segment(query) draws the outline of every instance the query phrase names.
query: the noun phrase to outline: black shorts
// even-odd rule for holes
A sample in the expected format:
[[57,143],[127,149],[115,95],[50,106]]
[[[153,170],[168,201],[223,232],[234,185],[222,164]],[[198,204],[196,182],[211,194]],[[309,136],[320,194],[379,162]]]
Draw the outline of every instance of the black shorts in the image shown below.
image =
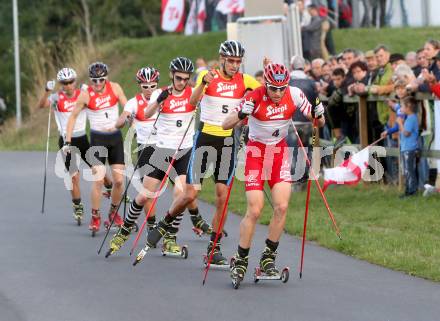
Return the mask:
[[[175,152],[175,150],[156,147],[154,152],[149,159],[150,165],[152,165],[154,169],[146,172],[146,176],[157,179],[162,181],[168,168],[172,158]],[[169,173],[170,180],[174,181],[177,176],[186,175],[190,156],[191,152],[191,149],[186,149],[180,150],[176,156],[176,159]]]
[[[87,135],[76,137],[71,137],[71,153],[68,153],[66,156],[62,153],[65,165],[65,167],[69,173],[73,174],[79,170],[80,159],[78,157],[82,158],[85,163],[90,167],[90,163],[86,159],[86,154],[90,146]],[[58,141],[58,145],[61,150],[64,144],[64,140],[62,136],[60,136]]]
[[91,131],[91,139],[90,137],[92,151],[92,155],[89,155],[89,163],[93,166],[101,165],[105,165],[107,158],[110,165],[119,164],[124,165],[124,151],[123,140],[121,131],[118,130],[110,133]]
[[214,179],[215,183],[221,183],[229,185],[234,172],[236,157],[236,145],[233,136],[224,137],[216,136],[197,131],[195,135],[194,143],[188,168],[187,179],[187,184],[194,184],[198,185],[202,184],[204,178],[211,174],[209,170],[210,166],[212,166]]
[[155,145],[147,145],[139,144],[138,142],[138,162],[137,166],[141,179],[145,176],[147,172],[152,170],[152,168],[150,164],[149,161],[155,150]]

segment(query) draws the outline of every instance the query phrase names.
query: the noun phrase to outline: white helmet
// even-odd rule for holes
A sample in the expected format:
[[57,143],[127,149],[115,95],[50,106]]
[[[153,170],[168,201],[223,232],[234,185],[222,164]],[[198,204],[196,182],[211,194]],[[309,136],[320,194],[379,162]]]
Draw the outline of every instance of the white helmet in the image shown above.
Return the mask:
[[71,68],[63,68],[57,72],[57,80],[58,82],[62,82],[70,80],[73,80],[77,78],[77,75],[75,71]]

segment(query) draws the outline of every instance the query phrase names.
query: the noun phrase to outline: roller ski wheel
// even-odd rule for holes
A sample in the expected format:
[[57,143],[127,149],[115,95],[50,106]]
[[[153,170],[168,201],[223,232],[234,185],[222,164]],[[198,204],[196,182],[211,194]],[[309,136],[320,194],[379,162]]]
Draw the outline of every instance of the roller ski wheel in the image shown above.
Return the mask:
[[163,248],[161,249],[162,256],[176,257],[180,257],[184,259],[187,259],[189,254],[188,247],[189,246],[186,245],[182,246],[179,252],[170,252]]
[[133,262],[133,266],[135,266],[142,261],[147,253],[151,247],[147,245],[145,245],[145,247],[140,251],[136,257],[135,261]]
[[73,216],[78,226],[82,225],[81,224],[82,219],[84,210],[83,204],[81,203],[77,204],[79,205],[73,204],[73,208],[74,212],[73,211]]
[[231,278],[232,285],[235,290],[239,289],[240,285],[243,280],[240,276],[233,272],[233,270],[235,266],[235,257],[230,258],[230,262]]
[[254,273],[254,282],[257,283],[261,280],[281,280],[282,283],[287,283],[289,279],[289,267],[285,267],[281,272],[274,275],[268,275],[263,272],[260,268],[261,267],[256,267]]
[[78,226],[81,226],[82,222],[82,216],[75,216],[75,220],[76,220]]

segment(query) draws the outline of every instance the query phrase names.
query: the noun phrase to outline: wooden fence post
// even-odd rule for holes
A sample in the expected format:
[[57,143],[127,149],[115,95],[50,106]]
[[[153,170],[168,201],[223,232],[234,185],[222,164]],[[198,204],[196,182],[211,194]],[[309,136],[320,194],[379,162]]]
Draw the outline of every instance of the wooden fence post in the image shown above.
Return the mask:
[[358,103],[359,109],[359,135],[361,148],[368,146],[368,129],[367,108],[367,97],[365,96],[359,96],[359,105]]

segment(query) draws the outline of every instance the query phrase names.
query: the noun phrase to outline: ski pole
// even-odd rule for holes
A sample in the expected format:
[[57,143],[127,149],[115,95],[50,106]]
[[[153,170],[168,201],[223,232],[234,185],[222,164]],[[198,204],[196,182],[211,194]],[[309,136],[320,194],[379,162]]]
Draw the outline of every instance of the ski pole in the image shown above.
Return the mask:
[[174,163],[186,136],[188,131],[190,128],[195,116],[195,112],[194,112],[187,127],[183,136],[176,150],[173,155],[169,165],[162,180],[158,189],[155,193],[153,197],[153,201],[142,224],[140,228],[130,251],[130,255],[132,255],[136,247],[140,237],[149,217],[154,209],[156,204],[159,197],[159,193],[160,193],[165,183],[168,178],[169,174]]
[[51,122],[51,108],[49,108],[48,122],[47,135],[46,147],[45,162],[44,176],[43,183],[43,189],[42,204],[41,211],[42,215],[44,213],[45,203],[46,186],[47,178],[48,157],[49,147],[50,132]]
[[[309,207],[310,196],[311,186],[311,180],[308,180],[307,187],[306,203],[305,208],[304,220],[303,231],[302,240],[301,251],[300,268],[299,277],[302,278],[303,265],[304,259],[304,253],[306,236],[307,226]],[[319,146],[319,134],[317,126],[317,121],[315,118],[313,121],[313,130],[312,145],[314,148]]]
[[[119,202],[117,208],[115,209],[116,213],[119,209],[122,202],[123,200],[124,202],[124,216],[125,214],[125,200],[127,193],[128,189],[130,185],[134,175],[139,165],[139,161],[141,158],[146,148],[144,147],[139,155],[139,156],[136,162],[133,172],[130,177],[124,191],[123,196]],[[103,246],[109,234],[110,230],[113,225],[116,215],[114,215],[103,239],[98,250],[98,255],[101,253]],[[152,129],[146,141],[148,142],[150,139],[152,135],[156,130],[156,124],[161,113],[162,109],[160,109],[157,117],[153,124]]]
[[296,128],[292,120],[292,123],[291,121],[293,127],[299,143],[302,150],[307,163],[310,168],[310,172],[312,176],[312,178],[315,182],[315,184],[317,187],[327,210],[329,216],[331,220],[336,233],[340,240],[341,238],[340,232],[333,214],[330,208],[327,200],[325,196],[318,180],[317,176],[316,176],[309,158]]
[[[226,200],[223,207],[222,213],[219,224],[217,228],[216,235],[214,241],[213,246],[210,252],[207,264],[205,270],[204,277],[202,283],[204,285],[206,281],[210,266],[213,258],[214,250],[216,246],[221,232],[219,231],[223,231],[223,226],[227,211],[227,208],[235,176],[236,165],[238,161],[236,159],[234,166],[234,168],[232,172],[232,178],[230,183],[228,189]],[[243,131],[240,137],[240,144],[239,148],[235,157],[238,158],[238,155],[240,150],[243,146],[244,144],[243,139],[244,141],[244,131]]]
[[216,235],[215,237],[213,246],[210,252],[210,253],[206,268],[205,267],[205,272],[202,284],[204,285],[206,281],[209,270],[213,257],[214,251],[218,241],[219,236],[220,236],[226,215],[228,202],[229,202],[230,195],[235,177],[234,176],[235,173],[233,173],[233,176],[229,186],[225,203],[223,207],[222,215],[219,224],[217,228]]

